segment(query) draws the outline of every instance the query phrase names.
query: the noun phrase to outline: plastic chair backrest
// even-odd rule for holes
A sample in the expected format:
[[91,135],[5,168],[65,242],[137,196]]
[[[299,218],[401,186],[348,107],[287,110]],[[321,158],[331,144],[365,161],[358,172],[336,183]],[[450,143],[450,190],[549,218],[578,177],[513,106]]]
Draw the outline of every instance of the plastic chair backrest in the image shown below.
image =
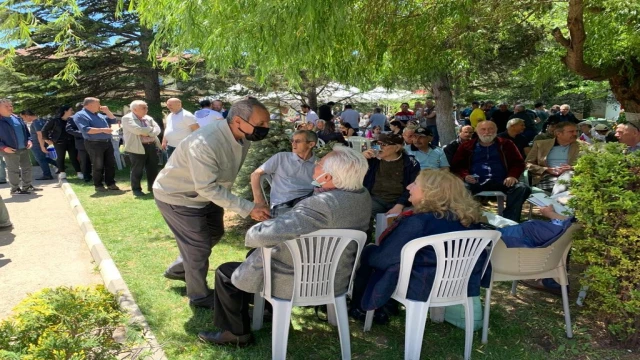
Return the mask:
[[433,286],[430,297],[430,306],[445,305],[450,302],[467,298],[468,281],[479,257],[490,242],[496,242],[500,237],[500,232],[492,230],[468,230],[429,236],[413,240],[404,246],[401,253],[400,276],[394,295],[404,299],[407,293],[412,269],[416,253],[421,249],[427,246],[433,246],[437,259],[437,266]]
[[[292,255],[294,272],[293,295],[291,299],[294,305],[299,306],[316,305],[330,303],[335,298],[334,289],[334,282],[340,259],[344,251],[353,240],[357,243],[357,250],[352,267],[348,292],[350,292],[352,282],[362,249],[366,241],[366,235],[363,231],[336,229],[327,229],[318,231],[284,242]],[[262,248],[264,263],[264,286],[263,297],[271,299],[271,248]]]
[[272,176],[269,174],[264,173],[260,177],[260,185],[262,192],[263,198],[266,200],[270,199],[267,195],[266,188],[267,184],[270,188],[271,187],[272,181]]
[[573,235],[579,226],[573,223],[562,236],[556,241],[550,245],[544,248],[507,248],[505,243],[502,240],[498,241],[493,250],[491,261],[492,269],[495,273],[510,275],[522,275],[543,273],[557,268],[566,258],[571,246]]
[[321,148],[325,146],[326,145],[325,141],[319,138],[318,139],[315,147],[317,148]]
[[347,140],[351,145],[351,147],[359,151],[360,151],[363,144],[367,144],[367,148],[369,148],[370,142],[370,140],[364,137],[358,136],[352,136],[347,139]]

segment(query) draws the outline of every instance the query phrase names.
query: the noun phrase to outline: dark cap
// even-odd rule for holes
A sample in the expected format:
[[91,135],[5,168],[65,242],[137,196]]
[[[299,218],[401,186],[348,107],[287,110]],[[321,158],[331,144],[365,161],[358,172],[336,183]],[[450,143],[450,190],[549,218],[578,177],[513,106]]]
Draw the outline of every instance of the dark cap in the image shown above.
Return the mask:
[[402,145],[404,144],[404,140],[402,136],[398,134],[380,134],[378,137],[377,143],[379,144],[398,145]]
[[420,127],[414,130],[416,131],[414,132],[415,136],[433,136],[433,135],[432,131],[426,128]]

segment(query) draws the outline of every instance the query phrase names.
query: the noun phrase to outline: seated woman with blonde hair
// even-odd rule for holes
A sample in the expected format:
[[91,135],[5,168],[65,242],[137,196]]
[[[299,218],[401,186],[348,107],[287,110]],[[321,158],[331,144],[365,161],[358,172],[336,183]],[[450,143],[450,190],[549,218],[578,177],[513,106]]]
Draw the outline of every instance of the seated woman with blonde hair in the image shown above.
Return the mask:
[[[480,206],[465,188],[463,181],[455,175],[449,172],[430,169],[423,169],[414,182],[407,187],[410,193],[409,200],[413,206],[413,210],[404,212],[385,231],[380,238],[379,245],[368,245],[362,252],[360,265],[355,278],[350,313],[353,318],[364,319],[365,311],[380,308],[388,302],[397,285],[402,249],[405,244],[417,238],[450,232],[480,229],[481,212]],[[414,262],[407,298],[418,301],[426,301],[430,294],[436,270],[437,260],[433,247],[426,247],[417,252]],[[469,283],[468,296],[479,296],[481,275],[488,254],[484,252],[478,260]],[[378,323],[386,323],[388,316],[384,311],[376,311],[374,321]]]

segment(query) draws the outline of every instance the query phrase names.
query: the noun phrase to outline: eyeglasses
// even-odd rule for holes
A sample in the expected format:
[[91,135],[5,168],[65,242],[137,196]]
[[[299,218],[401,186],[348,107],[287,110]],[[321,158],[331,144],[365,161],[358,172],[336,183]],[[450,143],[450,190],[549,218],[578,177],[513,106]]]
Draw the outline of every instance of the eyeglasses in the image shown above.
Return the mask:
[[289,141],[293,144],[309,143],[309,141],[301,140],[291,140]]

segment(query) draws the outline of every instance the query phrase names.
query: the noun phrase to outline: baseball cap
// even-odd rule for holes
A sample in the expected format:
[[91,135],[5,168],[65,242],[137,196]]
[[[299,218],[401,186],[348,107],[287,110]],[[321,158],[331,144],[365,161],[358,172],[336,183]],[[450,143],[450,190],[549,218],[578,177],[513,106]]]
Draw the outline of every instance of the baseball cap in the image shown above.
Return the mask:
[[432,131],[426,128],[420,127],[416,129],[415,130],[414,135],[417,136],[433,136]]
[[588,126],[592,127],[592,123],[589,121],[583,121],[579,123],[578,122],[578,126],[588,125]]
[[380,134],[377,141],[376,142],[377,144],[398,145],[402,145],[404,144],[404,140],[402,136],[398,134]]
[[607,131],[610,129],[604,124],[597,124],[594,128],[595,131]]

